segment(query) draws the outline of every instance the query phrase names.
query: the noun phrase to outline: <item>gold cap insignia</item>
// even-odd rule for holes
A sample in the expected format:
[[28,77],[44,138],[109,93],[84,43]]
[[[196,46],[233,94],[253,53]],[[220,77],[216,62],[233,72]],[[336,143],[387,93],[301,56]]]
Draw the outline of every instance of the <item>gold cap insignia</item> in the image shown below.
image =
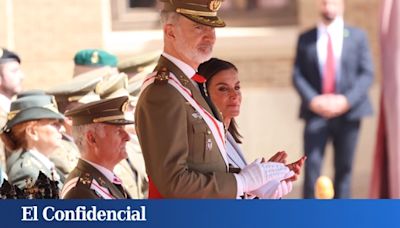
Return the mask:
[[94,64],[98,63],[99,59],[98,52],[97,51],[93,52],[93,53],[91,57],[91,62]]
[[209,4],[209,9],[214,12],[218,11],[219,9],[222,5],[222,0],[212,0]]

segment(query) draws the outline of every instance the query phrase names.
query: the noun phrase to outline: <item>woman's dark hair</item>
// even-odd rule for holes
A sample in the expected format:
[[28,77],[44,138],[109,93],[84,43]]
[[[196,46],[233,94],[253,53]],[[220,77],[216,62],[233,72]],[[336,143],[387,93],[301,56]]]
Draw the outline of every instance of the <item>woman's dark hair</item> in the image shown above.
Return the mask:
[[[207,79],[206,83],[207,89],[211,80],[212,80],[213,76],[220,72],[224,70],[233,69],[236,71],[238,71],[237,67],[233,64],[227,61],[222,60],[217,58],[211,58],[211,59],[199,65],[198,69],[198,73],[203,76]],[[228,127],[228,131],[230,132],[237,143],[242,143],[241,138],[243,136],[239,133],[237,124],[234,118],[232,118],[232,119],[229,126]]]

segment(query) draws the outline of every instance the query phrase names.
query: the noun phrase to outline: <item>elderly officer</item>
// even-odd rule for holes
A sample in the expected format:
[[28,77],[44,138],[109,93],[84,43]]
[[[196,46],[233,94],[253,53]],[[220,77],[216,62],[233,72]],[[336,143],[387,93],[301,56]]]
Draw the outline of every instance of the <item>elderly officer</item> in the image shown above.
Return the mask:
[[[12,97],[21,91],[21,83],[24,76],[20,66],[21,60],[19,56],[15,53],[4,48],[0,48],[0,128],[3,127],[7,120],[7,114],[9,111]],[[6,170],[6,152],[4,146],[2,142],[0,142],[0,165]]]
[[65,184],[61,194],[61,198],[68,199],[75,199],[79,198],[92,199],[119,199],[126,198],[126,194],[122,186],[122,182],[113,172],[114,166],[127,157],[126,144],[129,140],[129,135],[125,129],[125,124],[133,124],[132,120],[128,119],[125,112],[129,101],[129,97],[118,97],[115,98],[92,102],[68,111],[64,115],[72,118],[73,124],[73,138],[81,153],[81,158],[76,167],[69,176]]
[[[127,151],[128,157],[115,166],[114,173],[120,177],[124,184],[123,186],[131,198],[138,199],[147,198],[148,188],[148,179],[146,174],[144,161],[135,130],[133,125],[127,125],[126,129],[130,136],[130,140],[127,144]],[[128,91],[127,76],[122,73],[120,74],[115,74],[103,79],[102,81],[97,84],[95,91],[102,99],[112,98],[122,96],[129,96],[129,104],[127,112],[133,116],[133,111],[135,107],[137,99],[129,95]]]
[[116,56],[109,53],[103,50],[99,49],[84,49],[77,52],[74,57],[74,71],[73,75],[74,77],[83,73],[106,66],[111,67],[114,73],[118,73],[117,63],[118,65],[118,60]]
[[149,178],[149,198],[238,198],[246,193],[259,188],[271,180],[280,181],[290,174],[289,169],[280,163],[264,163],[257,161],[245,167],[238,173],[229,173],[225,145],[225,135],[223,123],[219,121],[220,116],[208,99],[202,97],[204,78],[195,74],[199,64],[209,59],[216,39],[215,34],[215,27],[225,27],[224,21],[216,15],[223,0],[163,0],[164,5],[161,15],[164,37],[164,51],[160,58],[154,74],[148,76],[143,86],[135,112],[136,129],[143,153]]

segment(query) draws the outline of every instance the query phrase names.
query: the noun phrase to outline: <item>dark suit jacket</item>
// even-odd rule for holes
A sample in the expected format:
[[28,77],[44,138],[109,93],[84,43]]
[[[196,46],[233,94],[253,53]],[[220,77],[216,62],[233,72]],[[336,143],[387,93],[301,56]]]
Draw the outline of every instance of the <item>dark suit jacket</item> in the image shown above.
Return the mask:
[[[336,93],[346,96],[351,106],[350,110],[344,114],[345,118],[349,120],[357,120],[367,115],[372,114],[372,107],[368,95],[368,90],[373,81],[373,66],[366,36],[364,32],[353,27],[345,26],[344,31],[343,46],[341,58],[341,76],[340,81],[336,86]],[[309,108],[309,104],[314,96],[321,94],[321,74],[319,67],[317,52],[317,28],[315,28],[300,35],[297,46],[297,51],[293,75],[293,82],[301,98],[300,118],[308,119],[316,115]]]
[[[174,87],[166,81],[162,83],[154,83],[148,86],[140,95],[135,112],[135,125],[145,161],[147,173],[163,198],[236,198],[236,181],[234,175],[228,172],[226,165],[214,138],[203,119],[194,117],[195,110]],[[157,69],[165,68],[174,74],[183,85],[192,92],[194,99],[210,113],[212,113],[209,107],[199,91],[182,71],[165,57],[161,56],[158,65]],[[206,145],[207,141],[213,143],[211,148]]]
[[66,181],[64,187],[70,186],[70,180],[74,179],[75,177],[79,177],[78,181],[77,181],[75,186],[66,193],[62,192],[64,196],[61,198],[66,199],[102,199],[102,197],[97,194],[94,190],[90,188],[93,180],[97,181],[101,187],[107,188],[112,196],[117,199],[125,199],[126,197],[124,193],[122,192],[111,182],[98,170],[90,164],[80,159],[79,159],[78,163],[75,169],[71,172]]

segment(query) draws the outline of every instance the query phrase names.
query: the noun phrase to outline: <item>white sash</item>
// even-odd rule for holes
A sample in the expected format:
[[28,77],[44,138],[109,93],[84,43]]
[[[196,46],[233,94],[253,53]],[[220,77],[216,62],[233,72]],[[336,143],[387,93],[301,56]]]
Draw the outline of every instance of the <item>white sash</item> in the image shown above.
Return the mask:
[[[178,79],[176,78],[174,74],[170,72],[169,77],[168,83],[178,90],[179,92],[201,116],[206,123],[208,127],[209,127],[216,142],[220,152],[225,162],[226,167],[228,168],[228,161],[226,149],[225,144],[225,133],[223,123],[218,120],[206,110],[195,100],[193,98],[191,91],[182,85]],[[144,81],[140,92],[139,97],[146,87],[153,83],[155,79],[156,72],[149,75]]]

